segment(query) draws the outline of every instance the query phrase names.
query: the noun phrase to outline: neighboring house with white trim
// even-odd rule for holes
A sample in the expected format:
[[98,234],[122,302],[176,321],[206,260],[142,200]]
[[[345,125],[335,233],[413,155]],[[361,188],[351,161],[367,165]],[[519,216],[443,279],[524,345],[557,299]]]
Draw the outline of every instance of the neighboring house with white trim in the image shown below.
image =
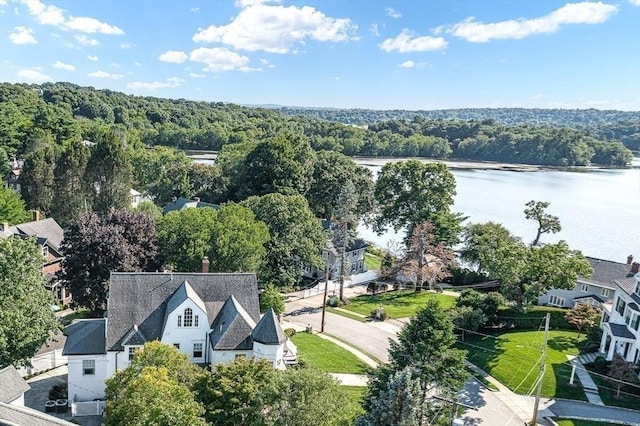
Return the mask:
[[276,369],[285,369],[287,364],[295,362],[297,349],[286,337],[273,310],[260,317],[256,274],[250,273],[111,273],[106,318],[77,321],[65,330],[67,337],[63,354],[68,356],[68,393],[71,401],[78,402],[105,398],[105,381],[117,371],[127,367],[135,354],[146,342],[157,340],[176,347],[179,351],[189,356],[193,363],[204,365],[229,362],[239,357],[268,359]]
[[601,326],[603,334],[599,350],[604,353],[607,360],[611,360],[616,352],[626,360],[640,365],[640,280],[640,263],[633,263],[631,269],[632,275],[614,281],[616,288],[616,296],[612,303],[603,305],[604,311]]
[[629,264],[599,259],[590,257],[586,257],[594,271],[590,278],[578,277],[574,289],[552,289],[539,297],[537,303],[539,305],[546,305],[567,308],[571,308],[581,303],[588,303],[599,308],[602,304],[611,302],[615,296],[616,288],[614,284],[614,280],[626,277],[629,273],[630,265],[632,257],[628,258]]
[[17,406],[24,406],[24,393],[30,389],[29,385],[22,377],[15,367],[10,365],[0,370],[0,402]]

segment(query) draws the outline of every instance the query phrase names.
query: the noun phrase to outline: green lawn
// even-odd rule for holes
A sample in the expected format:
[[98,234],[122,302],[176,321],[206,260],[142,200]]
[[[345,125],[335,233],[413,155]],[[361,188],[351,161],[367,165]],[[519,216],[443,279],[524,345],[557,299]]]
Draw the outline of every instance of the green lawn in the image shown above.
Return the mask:
[[298,349],[298,354],[304,361],[307,365],[329,373],[367,374],[369,367],[350,352],[343,348],[329,341],[312,334],[301,332],[294,335],[291,339]]
[[369,316],[374,309],[382,305],[385,311],[390,318],[398,318],[411,317],[415,315],[416,311],[424,305],[429,298],[437,298],[443,308],[449,308],[455,304],[455,297],[426,291],[418,293],[408,289],[408,291],[394,291],[373,295],[366,295],[358,296],[349,300],[349,303],[341,308]]
[[381,267],[381,263],[382,259],[378,256],[370,253],[365,253],[365,257],[364,262],[367,269],[367,270],[374,271],[379,271]]
[[348,397],[349,403],[346,409],[348,413],[349,418],[354,419],[359,416],[364,414],[364,410],[361,404],[364,398],[367,388],[363,387],[341,386],[342,390],[344,390]]
[[[543,341],[543,331],[512,331],[489,337],[465,335],[465,342],[457,342],[459,347],[468,351],[467,360],[483,369],[513,391],[520,394],[528,394],[533,387],[539,370],[539,365],[535,365],[541,354],[541,349]],[[583,390],[576,379],[576,387],[568,384],[571,372],[571,368],[566,357],[567,354],[577,355],[579,351],[578,347],[586,342],[583,334],[577,341],[577,332],[572,331],[552,330],[549,333],[546,369],[542,386],[542,395],[549,398],[553,397],[580,400],[586,400]]]
[[603,426],[616,425],[613,423],[603,422],[599,422],[590,420],[586,420],[564,419],[553,419],[559,426]]
[[[600,396],[605,405],[623,407],[623,408],[638,409],[640,400],[640,389],[629,386],[622,386],[620,396],[616,397],[616,390],[614,385],[606,380],[602,377],[595,374],[590,375],[598,387]],[[586,366],[589,370],[593,371],[592,366]]]

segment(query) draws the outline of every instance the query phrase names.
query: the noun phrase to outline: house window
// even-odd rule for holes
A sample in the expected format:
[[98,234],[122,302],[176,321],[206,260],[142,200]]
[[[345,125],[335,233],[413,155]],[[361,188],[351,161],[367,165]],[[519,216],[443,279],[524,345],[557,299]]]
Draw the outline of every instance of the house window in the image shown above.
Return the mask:
[[639,331],[638,330],[640,323],[640,315],[634,315],[632,321],[631,319],[630,327],[637,331]]
[[136,353],[139,349],[139,347],[129,347],[128,350],[128,360],[131,361],[134,359]]
[[604,287],[601,291],[601,295],[604,297],[609,297],[610,291],[609,289],[605,288]]
[[193,312],[191,308],[186,308],[184,311],[184,327],[192,327],[193,325]]
[[603,314],[603,317],[602,322],[604,323],[608,322],[610,317],[609,316],[605,311]]
[[628,311],[625,317],[625,323],[628,325],[630,325],[632,315],[630,311]]
[[180,315],[178,315],[177,320],[177,325],[178,327],[182,327],[182,316]]
[[637,281],[634,292],[639,295],[640,295],[640,280],[638,283]]
[[622,300],[619,296],[616,305],[616,310],[620,315],[624,315],[624,311],[626,306],[626,303]]
[[565,300],[565,298],[554,295],[551,295],[549,298],[549,305],[558,306],[564,306]]
[[47,246],[42,246],[42,253],[44,257],[47,257],[49,253],[49,250]]
[[174,343],[173,346],[177,349],[179,350],[180,348],[180,344],[178,343]]
[[199,317],[200,316],[196,315],[194,317],[194,326],[197,327],[199,326]]
[[95,360],[83,360],[83,375],[95,375]]
[[193,358],[201,358],[202,356],[203,347],[203,343],[194,343],[193,346]]
[[581,284],[581,292],[585,292],[585,293],[589,291],[589,285],[587,284]]

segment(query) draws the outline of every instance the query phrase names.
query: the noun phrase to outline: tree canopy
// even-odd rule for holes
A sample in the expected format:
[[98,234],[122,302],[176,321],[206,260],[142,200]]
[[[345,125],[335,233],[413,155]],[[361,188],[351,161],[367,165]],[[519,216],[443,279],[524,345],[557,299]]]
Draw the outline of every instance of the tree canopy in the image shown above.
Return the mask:
[[8,188],[0,187],[0,223],[8,223],[9,225],[13,225],[23,223],[29,221],[30,215],[25,209],[25,204],[19,194],[13,190]]

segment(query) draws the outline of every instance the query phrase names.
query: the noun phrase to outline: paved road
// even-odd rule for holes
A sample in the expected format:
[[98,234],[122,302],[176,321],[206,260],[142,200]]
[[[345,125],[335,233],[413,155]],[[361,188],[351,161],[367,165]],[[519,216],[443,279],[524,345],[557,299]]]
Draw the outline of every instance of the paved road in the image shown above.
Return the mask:
[[622,424],[627,425],[640,426],[640,411],[622,409],[613,407],[602,406],[580,401],[557,399],[548,402],[545,406],[558,417],[567,417],[574,418],[578,417],[586,419],[623,422]]
[[478,425],[489,426],[493,425],[510,426],[522,426],[523,422],[519,417],[515,415],[514,411],[502,402],[493,392],[489,390],[473,378],[466,383],[464,390],[459,393],[459,402],[463,403],[470,406],[476,407],[477,411],[470,409],[466,409],[462,417],[465,426],[474,426]]

